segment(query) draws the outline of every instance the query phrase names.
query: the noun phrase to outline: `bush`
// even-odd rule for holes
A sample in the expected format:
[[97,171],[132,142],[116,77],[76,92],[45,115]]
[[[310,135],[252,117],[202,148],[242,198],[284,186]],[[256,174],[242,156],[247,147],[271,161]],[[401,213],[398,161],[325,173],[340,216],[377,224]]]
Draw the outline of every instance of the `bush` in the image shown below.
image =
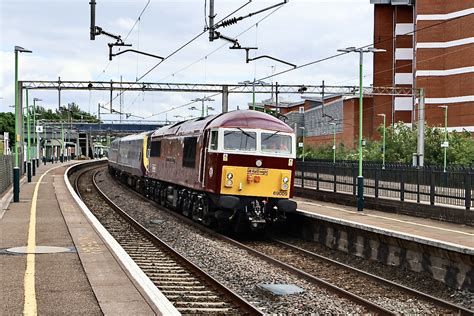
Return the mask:
[[[417,128],[416,124],[413,128],[401,123],[386,128],[386,152],[385,159],[386,163],[397,163],[412,164],[412,155],[417,152]],[[474,165],[474,140],[469,132],[453,132],[448,134],[449,147],[447,150],[447,164],[456,165],[470,166]],[[443,165],[444,159],[444,149],[440,146],[444,141],[444,129],[440,127],[431,127],[425,126],[425,155],[424,160],[426,165]],[[363,159],[367,161],[373,161],[382,162],[382,152],[383,145],[382,140],[368,140],[363,150]],[[332,160],[333,154],[332,145],[323,145],[316,147],[305,147],[305,159]],[[358,160],[358,153],[357,149],[347,149],[341,144],[337,146],[336,160]],[[383,131],[381,125],[378,130],[381,136]],[[298,155],[301,159],[301,150]]]

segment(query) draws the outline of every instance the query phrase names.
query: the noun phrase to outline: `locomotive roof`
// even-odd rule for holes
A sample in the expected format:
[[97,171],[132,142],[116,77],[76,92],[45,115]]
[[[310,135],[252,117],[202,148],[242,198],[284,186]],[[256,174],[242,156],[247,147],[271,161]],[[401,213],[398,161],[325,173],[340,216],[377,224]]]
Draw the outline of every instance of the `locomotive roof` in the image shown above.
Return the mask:
[[234,128],[238,127],[243,128],[255,128],[292,133],[293,131],[288,125],[271,115],[257,111],[247,110],[239,110],[235,111],[208,116],[203,118],[199,118],[186,121],[179,122],[172,125],[165,126],[155,131],[152,135],[152,137],[167,135],[175,135],[192,134],[196,133],[201,134],[204,129],[209,128],[216,128],[221,127]]
[[234,128],[238,127],[243,128],[251,128],[264,129],[285,132],[292,133],[293,129],[291,128],[285,123],[273,116],[262,112],[250,110],[238,110],[236,111],[229,112],[216,117],[209,125],[208,128],[223,127]]
[[149,131],[150,132],[144,132],[137,134],[128,135],[121,138],[120,137],[120,141],[128,141],[139,140],[143,140],[146,135],[151,134],[153,133]]

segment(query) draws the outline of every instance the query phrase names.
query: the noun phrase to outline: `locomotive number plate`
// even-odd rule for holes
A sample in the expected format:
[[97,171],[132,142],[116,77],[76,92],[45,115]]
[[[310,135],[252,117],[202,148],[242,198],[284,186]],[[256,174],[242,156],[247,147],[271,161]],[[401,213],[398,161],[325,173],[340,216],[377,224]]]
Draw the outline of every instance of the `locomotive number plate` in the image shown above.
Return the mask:
[[247,174],[250,175],[258,175],[267,176],[268,174],[268,169],[266,168],[248,168],[247,170]]

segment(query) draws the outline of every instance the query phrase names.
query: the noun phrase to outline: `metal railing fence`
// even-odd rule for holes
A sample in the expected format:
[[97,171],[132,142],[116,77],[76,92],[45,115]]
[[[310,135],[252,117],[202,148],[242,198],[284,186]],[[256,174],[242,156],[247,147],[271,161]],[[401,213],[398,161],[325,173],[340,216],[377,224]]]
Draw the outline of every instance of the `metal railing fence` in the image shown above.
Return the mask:
[[[463,207],[467,210],[473,208],[473,200],[474,168],[451,167],[445,172],[440,167],[426,167],[418,168],[406,165],[386,165],[383,170],[381,164],[371,163],[365,163],[363,167],[364,185],[364,195],[380,198],[385,198],[418,203],[426,203],[432,205],[443,205]],[[334,163],[322,161],[297,161],[296,168],[295,185],[305,188],[310,188],[318,190],[329,190],[334,192],[356,194],[357,184],[357,162],[338,162]]]
[[0,195],[2,195],[8,188],[12,183],[13,174],[12,163],[13,159],[11,155],[0,155]]

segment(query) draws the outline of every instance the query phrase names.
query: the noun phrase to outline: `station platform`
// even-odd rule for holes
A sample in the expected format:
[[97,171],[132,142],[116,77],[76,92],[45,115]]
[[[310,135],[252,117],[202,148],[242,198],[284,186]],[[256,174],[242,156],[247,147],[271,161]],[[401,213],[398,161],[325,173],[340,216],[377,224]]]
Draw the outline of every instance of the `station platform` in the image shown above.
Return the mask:
[[66,162],[54,164],[41,165],[31,183],[21,182],[19,203],[10,203],[5,211],[0,210],[0,273],[2,277],[0,289],[0,307],[3,315],[35,314],[54,315],[60,314],[103,315],[155,315],[156,311],[128,275],[86,217],[70,192],[64,176],[66,169],[77,162]]
[[380,233],[411,240],[436,247],[474,255],[474,227],[466,225],[451,223],[411,216],[393,213],[389,213],[368,209],[358,212],[356,207],[345,206],[341,205],[302,198],[293,198],[298,204],[299,211],[315,217],[336,223],[363,229],[377,233]]
[[474,227],[468,225],[458,224],[393,213],[384,212],[367,209],[358,213],[357,208],[302,198],[293,198],[299,204],[292,226],[287,229],[297,237],[318,242],[330,248],[348,253],[365,259],[377,261],[389,266],[396,266],[416,272],[425,273],[435,279],[453,288],[474,292]]

